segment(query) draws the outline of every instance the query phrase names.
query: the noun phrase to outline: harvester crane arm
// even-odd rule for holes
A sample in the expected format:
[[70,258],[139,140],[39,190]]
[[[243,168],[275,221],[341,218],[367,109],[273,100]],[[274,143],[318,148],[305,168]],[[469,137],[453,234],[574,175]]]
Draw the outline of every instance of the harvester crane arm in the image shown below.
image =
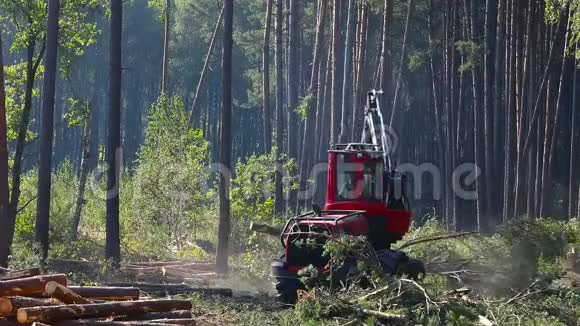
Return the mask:
[[391,148],[385,127],[383,116],[381,111],[379,97],[377,96],[383,93],[382,91],[377,91],[373,89],[367,93],[367,101],[364,113],[365,114],[363,131],[362,136],[361,143],[371,144],[376,146],[378,150],[382,151],[386,171],[392,171],[392,166],[390,156]]

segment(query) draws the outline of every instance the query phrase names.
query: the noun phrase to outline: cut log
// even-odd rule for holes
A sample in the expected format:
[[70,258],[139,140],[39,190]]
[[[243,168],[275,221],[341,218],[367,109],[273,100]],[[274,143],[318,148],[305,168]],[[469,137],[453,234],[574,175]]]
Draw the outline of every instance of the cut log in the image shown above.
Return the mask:
[[94,300],[123,301],[132,301],[139,300],[140,296],[140,292],[139,288],[133,287],[88,287],[72,286],[67,287],[82,297],[87,298]]
[[31,269],[16,271],[7,271],[0,273],[0,281],[3,281],[19,279],[24,278],[37,276],[41,274],[39,269],[37,268],[33,268],[35,269]]
[[57,299],[61,301],[66,304],[90,304],[94,302],[83,297],[76,293],[72,290],[53,281],[46,283],[45,289],[45,293],[49,296]]
[[132,316],[120,316],[113,319],[115,321],[144,321],[164,319],[189,319],[193,318],[193,313],[189,310],[177,310],[179,311],[161,312],[155,312]]
[[204,272],[212,272],[216,270],[215,264],[211,263],[186,263],[182,264],[175,264],[155,266],[151,266],[130,264],[124,265],[121,269],[126,272],[149,272],[162,271],[168,269],[175,269],[191,271]]
[[192,310],[192,303],[187,300],[151,300],[149,301],[141,301],[110,303],[105,303],[82,305],[53,306],[47,307],[41,307],[23,308],[17,311],[17,319],[19,323],[49,322],[80,318],[88,318],[111,317],[122,315],[138,315],[151,312],[164,312],[178,310]]
[[193,326],[197,325],[197,324],[196,320],[192,319],[157,319],[159,320],[144,321],[146,322],[141,321],[140,324],[143,325],[188,325]]
[[278,237],[281,235],[281,228],[277,228],[269,225],[253,222],[252,222],[250,226],[250,230],[256,232]]
[[33,307],[40,306],[51,306],[63,304],[59,300],[53,299],[27,298],[29,297],[7,297],[5,298],[0,298],[0,317],[11,317],[16,316],[18,309],[23,308]]
[[64,274],[57,274],[55,275],[45,275],[19,279],[6,281],[0,281],[0,296],[32,296],[44,294],[46,285],[50,280],[65,286],[67,285],[67,276]]
[[129,265],[146,266],[152,266],[156,267],[172,265],[176,265],[197,264],[212,264],[206,261],[182,260],[184,261],[158,261],[142,262],[138,262],[132,263]]
[[195,319],[164,319],[144,321],[119,321],[97,320],[88,320],[69,320],[53,323],[53,326],[76,326],[80,325],[99,326],[122,326],[145,325],[190,325],[194,326],[197,324]]
[[133,287],[138,288],[145,293],[156,296],[168,296],[198,293],[205,295],[216,295],[229,297],[233,296],[233,291],[228,288],[195,288],[185,284],[165,284],[143,283],[106,283],[110,286]]

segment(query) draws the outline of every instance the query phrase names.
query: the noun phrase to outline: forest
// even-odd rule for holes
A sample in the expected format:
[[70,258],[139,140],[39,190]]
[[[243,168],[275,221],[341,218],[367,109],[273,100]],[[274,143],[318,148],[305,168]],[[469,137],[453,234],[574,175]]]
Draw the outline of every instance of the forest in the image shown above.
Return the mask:
[[[375,275],[367,265],[371,289],[353,290],[352,285],[340,289],[303,282],[306,287],[293,310],[275,310],[273,324],[422,324],[487,325],[522,324],[573,325],[580,321],[580,269],[576,252],[580,247],[580,84],[580,0],[109,0],[0,0],[0,271],[40,267],[45,272],[64,272],[79,284],[110,281],[143,262],[191,262],[211,264],[213,278],[227,278],[221,285],[236,288],[241,282],[259,293],[273,291],[268,281],[270,263],[283,249],[279,240],[255,231],[255,223],[279,229],[293,217],[324,205],[328,188],[329,152],[338,144],[359,143],[367,122],[368,92],[377,90],[390,163],[408,177],[408,199],[413,221],[408,234],[394,246],[424,260],[428,275],[421,281]],[[195,296],[192,300],[209,311],[226,306],[237,313],[216,324],[255,324],[270,313],[259,295],[242,302]],[[360,249],[362,239],[346,238],[335,241],[349,247],[346,252],[329,241],[323,248],[335,263]],[[59,263],[92,262],[91,272]],[[363,303],[372,297],[380,297],[390,304]],[[477,294],[468,300],[460,285]],[[560,286],[565,278],[572,278],[572,286]],[[498,265],[506,270],[498,281]]]

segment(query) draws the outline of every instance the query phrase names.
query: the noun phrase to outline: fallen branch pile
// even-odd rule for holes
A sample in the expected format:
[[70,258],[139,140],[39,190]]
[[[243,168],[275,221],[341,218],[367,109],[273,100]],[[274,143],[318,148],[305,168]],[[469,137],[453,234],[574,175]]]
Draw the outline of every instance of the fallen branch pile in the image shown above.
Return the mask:
[[[140,287],[91,287],[69,286],[67,276],[63,274],[49,275],[40,275],[38,268],[22,271],[10,271],[4,270],[0,272],[0,326],[17,325],[174,325],[196,325],[191,312],[192,306],[191,301],[166,299],[156,300],[149,297],[143,297]],[[197,291],[213,294],[231,295],[231,289],[228,294],[226,289],[199,289],[190,288],[185,285],[149,285],[145,289],[150,290],[146,295],[160,294],[165,295],[169,292],[173,294],[192,293]],[[163,293],[161,289],[172,289]],[[151,289],[158,289],[155,294]]]

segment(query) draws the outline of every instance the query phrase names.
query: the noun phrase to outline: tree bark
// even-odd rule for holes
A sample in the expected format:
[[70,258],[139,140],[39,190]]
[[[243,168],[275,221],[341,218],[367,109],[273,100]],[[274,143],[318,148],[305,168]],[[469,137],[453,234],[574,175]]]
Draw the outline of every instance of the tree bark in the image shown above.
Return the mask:
[[[218,295],[230,297],[234,294],[230,288],[197,288],[184,284],[165,284],[143,283],[131,283],[121,282],[119,283],[109,283],[106,285],[121,287],[130,287],[137,288],[146,293],[153,295],[163,296],[172,295],[183,295],[197,293],[212,295]],[[76,290],[77,293],[83,293],[77,289],[73,287],[71,287]]]
[[[502,111],[505,111],[507,106],[506,95],[503,91],[507,82],[505,65],[507,58],[509,48],[506,44],[506,15],[508,0],[499,0],[498,7],[498,14],[495,47],[495,65],[494,69],[495,73],[492,88],[493,93],[492,98],[493,121],[492,125],[493,141],[493,152],[500,156],[500,159],[496,159],[494,168],[495,172],[494,202],[501,203],[504,198],[503,193],[503,184],[501,180],[505,179],[504,170],[504,160],[501,159],[503,154],[505,155],[503,151],[502,137],[505,137],[505,120],[502,115]],[[495,222],[500,223],[502,219],[503,211],[503,205],[497,205],[494,216],[498,217]]]
[[[572,114],[571,122],[570,145],[569,179],[568,210],[568,216],[570,219],[576,216],[575,208],[576,192],[578,189],[577,173],[576,171],[577,167],[576,158],[576,132],[577,134],[576,126],[578,115],[578,101],[577,96],[578,60],[575,60],[576,64],[574,70],[572,92],[572,103],[571,116]],[[578,43],[575,44],[576,54],[578,51]]]
[[165,95],[167,91],[168,77],[169,51],[170,27],[170,18],[171,4],[171,0],[166,0],[166,4],[164,12],[164,30],[163,53],[162,76],[161,93]]
[[138,300],[140,296],[140,289],[136,287],[100,287],[72,286],[67,287],[82,297],[89,298],[93,300],[121,301],[131,301]]
[[495,205],[492,204],[493,192],[495,184],[497,180],[492,158],[494,157],[493,144],[493,133],[492,120],[494,111],[493,104],[493,82],[496,74],[495,67],[496,46],[495,45],[496,39],[497,17],[497,0],[486,0],[485,26],[484,65],[484,96],[483,115],[484,129],[485,173],[485,181],[486,203],[486,209],[489,220],[496,216]]
[[80,305],[52,306],[25,308],[19,310],[17,314],[17,320],[21,323],[46,322],[50,322],[70,319],[85,318],[108,317],[116,315],[138,315],[151,312],[165,312],[177,310],[192,310],[192,303],[188,300],[153,300],[149,301],[140,301],[117,303],[108,303]]
[[24,270],[18,271],[12,271],[0,273],[0,281],[5,281],[18,279],[32,277],[40,275],[40,271],[37,267],[33,269]]
[[[77,320],[66,320],[54,323],[53,326],[77,326],[81,325],[88,326],[117,326],[158,325],[184,325],[195,326],[199,323],[194,319],[160,319],[150,320],[128,321],[111,321],[100,319],[81,319]],[[46,326],[46,324],[40,324],[36,321],[32,326]],[[1,324],[0,324],[0,326],[5,326]]]
[[107,168],[107,198],[106,221],[106,258],[112,261],[117,267],[120,263],[121,258],[120,247],[119,204],[119,196],[122,152],[121,143],[121,119],[122,55],[122,0],[111,0],[111,37],[110,60],[110,91],[109,89],[110,103],[108,137],[106,154]]
[[63,303],[56,299],[43,299],[39,298],[19,297],[6,297],[4,298],[0,298],[0,317],[11,317],[16,316],[18,310],[22,308],[34,307],[41,306],[50,306],[59,305]]
[[227,274],[228,270],[229,241],[230,237],[230,198],[231,172],[231,159],[232,143],[231,130],[232,108],[232,58],[233,36],[233,0],[224,0],[224,36],[223,40],[222,77],[222,101],[221,124],[220,147],[220,155],[219,160],[223,170],[219,177],[220,216],[218,238],[218,247],[216,261],[217,269],[218,273]]
[[276,163],[280,166],[276,169],[275,182],[275,213],[279,214],[283,213],[284,207],[283,176],[280,170],[283,164],[283,160],[282,156],[284,144],[283,145],[284,137],[284,91],[283,87],[284,83],[283,56],[283,4],[281,0],[278,0],[276,7],[276,55],[275,59],[276,71]]
[[37,43],[35,36],[30,36],[28,40],[26,66],[26,86],[24,98],[24,103],[22,111],[21,118],[18,128],[18,132],[14,154],[12,170],[12,174],[10,198],[10,204],[8,210],[8,215],[5,232],[6,237],[0,237],[0,242],[5,241],[0,247],[8,250],[8,255],[5,253],[0,253],[0,257],[4,256],[8,257],[13,241],[16,218],[18,211],[21,188],[20,190],[22,176],[24,151],[26,144],[26,137],[28,133],[30,121],[30,114],[32,106],[32,99],[36,74],[45,50],[45,44],[43,43],[37,58],[35,60],[34,56]]
[[339,94],[339,90],[342,89],[341,84],[342,81],[340,77],[341,76],[340,53],[341,49],[340,38],[340,27],[341,5],[341,0],[334,0],[333,7],[332,40],[332,73],[331,90],[330,117],[330,143],[334,144],[338,137],[339,133],[340,115],[338,109],[339,104],[341,99]]
[[[315,151],[309,143],[314,134],[315,129],[316,107],[318,96],[318,78],[320,66],[323,40],[324,36],[324,25],[326,10],[326,0],[319,0],[317,24],[313,57],[311,77],[310,82],[309,93],[308,108],[304,125],[304,129],[301,160],[300,167],[300,187],[305,192],[307,185],[307,181]],[[298,206],[301,200],[307,200],[312,198],[298,198]]]
[[91,155],[92,123],[91,115],[92,105],[87,103],[87,105],[90,109],[85,122],[84,133],[82,143],[82,152],[80,173],[78,193],[75,205],[73,219],[72,240],[77,240],[78,238],[82,211],[85,201],[85,193],[89,170],[89,163]]
[[223,11],[223,7],[219,15],[210,43],[205,59],[203,68],[197,85],[192,104],[189,119],[189,125],[193,125],[193,122],[195,118],[196,106],[199,96],[202,85],[208,70],[209,64],[215,44],[217,33],[218,35],[219,28],[223,19],[224,9]]
[[289,21],[288,60],[287,64],[288,76],[288,125],[287,129],[288,151],[288,155],[292,158],[296,159],[298,156],[298,140],[299,136],[298,120],[295,111],[298,105],[299,81],[299,63],[298,48],[300,43],[299,38],[298,13],[299,0],[289,0],[290,5],[289,12]]
[[541,202],[541,214],[546,217],[552,214],[552,165],[555,155],[556,140],[560,123],[560,113],[562,109],[562,99],[563,89],[568,70],[568,61],[566,57],[568,50],[572,17],[572,12],[569,12],[567,19],[566,30],[564,38],[564,43],[563,47],[561,69],[559,75],[559,80],[557,93],[556,108],[555,108],[553,124],[550,130],[549,135],[546,139],[548,143],[548,147],[543,150],[548,150],[547,154],[548,160],[544,167],[544,173],[543,178],[546,182],[544,185],[544,189]]
[[6,240],[9,238],[8,231],[14,228],[14,226],[10,226],[9,211],[9,158],[7,142],[7,128],[6,105],[6,97],[4,75],[4,64],[2,46],[2,33],[0,30],[0,231],[0,267],[7,267],[10,253],[10,248],[9,244]]
[[47,275],[27,278],[5,281],[0,281],[0,296],[20,296],[18,295],[27,296],[40,295],[44,293],[46,284],[51,281],[54,281],[62,285],[67,285],[67,276],[64,274],[58,274],[54,275]]
[[390,107],[392,103],[392,81],[393,75],[391,47],[391,30],[393,23],[393,0],[384,0],[383,27],[382,52],[381,57],[382,65],[381,63],[382,68],[381,87],[384,93],[383,98],[383,115],[390,111]]
[[[263,136],[265,152],[266,154],[270,154],[272,149],[272,117],[270,105],[270,40],[271,28],[272,12],[273,0],[266,0],[267,5],[265,26],[263,48],[263,58],[262,62],[263,76],[263,119],[264,125]],[[277,20],[280,18],[277,15]],[[277,28],[277,21],[276,25]]]
[[365,75],[365,69],[367,49],[369,17],[369,9],[366,5],[361,8],[361,18],[359,36],[358,35],[359,44],[356,74],[356,82],[355,95],[353,99],[352,111],[353,113],[351,125],[351,141],[356,141],[358,135],[362,135],[363,123],[364,123],[363,106],[366,96],[366,91],[364,90],[366,82]]
[[344,62],[342,71],[343,73],[342,89],[340,131],[337,139],[337,143],[341,143],[345,140],[346,132],[348,98],[348,94],[350,90],[349,83],[352,87],[351,76],[351,70],[353,54],[353,34],[355,9],[355,0],[348,0],[348,8],[344,54]]
[[45,293],[49,296],[58,300],[66,304],[90,304],[94,302],[84,298],[70,289],[56,282],[52,281],[46,284],[45,289]]
[[407,66],[407,48],[410,35],[410,31],[411,21],[414,13],[415,7],[415,0],[409,0],[408,5],[403,42],[401,50],[401,56],[399,64],[399,70],[396,81],[393,97],[393,101],[390,120],[389,127],[392,127],[395,119],[399,97],[398,99],[401,86],[403,73]]

